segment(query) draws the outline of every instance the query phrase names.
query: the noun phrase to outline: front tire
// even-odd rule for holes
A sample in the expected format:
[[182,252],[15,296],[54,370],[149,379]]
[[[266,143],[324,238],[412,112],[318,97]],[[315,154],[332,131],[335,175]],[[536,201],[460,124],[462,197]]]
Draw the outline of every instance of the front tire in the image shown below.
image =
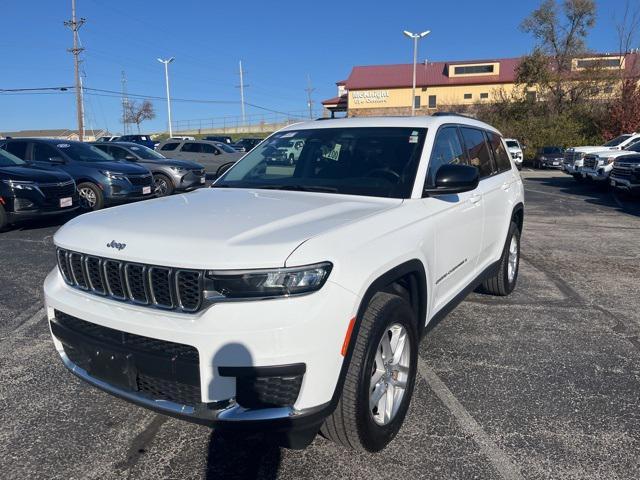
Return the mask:
[[406,415],[415,384],[419,343],[415,315],[409,303],[401,297],[387,293],[379,292],[372,299],[363,317],[361,326],[356,338],[352,339],[355,343],[339,401],[335,411],[326,419],[321,429],[322,434],[327,438],[350,449],[373,452],[382,450],[394,439],[400,428]]
[[155,192],[157,197],[162,197],[171,195],[174,191],[175,188],[171,179],[167,176],[163,174],[154,174],[153,179],[155,188]]
[[81,209],[85,211],[94,211],[102,209],[104,206],[104,196],[101,189],[95,184],[88,182],[83,182],[78,185],[77,188],[79,195]]
[[0,231],[1,231],[6,227],[8,222],[7,215],[2,205],[0,205]]
[[502,254],[497,272],[494,276],[484,281],[482,285],[482,292],[498,296],[507,296],[514,290],[517,280],[519,270],[520,252],[520,232],[518,226],[513,222],[511,222],[506,242]]

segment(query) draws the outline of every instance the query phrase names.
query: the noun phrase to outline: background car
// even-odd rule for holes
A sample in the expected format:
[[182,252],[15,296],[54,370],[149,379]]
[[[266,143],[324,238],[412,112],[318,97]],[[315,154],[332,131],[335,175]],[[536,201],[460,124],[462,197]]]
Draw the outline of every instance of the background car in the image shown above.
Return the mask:
[[156,146],[158,142],[156,142],[148,135],[135,134],[133,135],[124,135],[119,137],[114,141],[123,142],[130,142],[140,144],[152,149]]
[[189,160],[197,162],[205,167],[207,176],[211,177],[215,177],[220,174],[219,169],[224,165],[236,162],[242,155],[241,153],[222,150],[221,142],[203,140],[191,141],[178,141],[168,140],[162,143],[156,148],[159,152],[166,156],[177,159]]
[[158,152],[141,145],[133,143],[112,142],[108,144],[102,143],[94,143],[95,147],[100,149],[117,160],[134,162],[147,168],[153,175],[156,195],[160,197],[172,194],[175,191],[187,191],[205,185],[205,169],[201,164],[191,161],[166,158]]
[[562,147],[554,146],[546,146],[538,149],[535,157],[533,161],[533,168],[555,168],[562,169],[563,167],[564,150]]
[[8,224],[23,220],[68,213],[77,209],[79,205],[75,181],[67,174],[60,171],[33,166],[0,148],[0,231]]
[[153,179],[149,170],[140,165],[116,160],[94,146],[81,142],[51,139],[27,138],[6,140],[0,143],[0,147],[24,160],[39,166],[53,168],[67,173],[75,180],[80,198],[80,207],[85,210],[99,210],[105,206],[155,197]]
[[504,140],[506,144],[508,150],[517,168],[520,169],[523,163],[523,148],[518,140],[509,138]]
[[98,138],[97,137],[96,142],[109,142],[113,141],[119,137],[117,136],[102,136]]
[[218,136],[211,135],[203,137],[203,140],[213,141],[220,142],[228,144],[233,144],[233,139],[229,136]]
[[234,148],[239,147],[243,147],[245,152],[249,152],[250,151],[264,139],[258,138],[243,138],[238,141],[234,144]]

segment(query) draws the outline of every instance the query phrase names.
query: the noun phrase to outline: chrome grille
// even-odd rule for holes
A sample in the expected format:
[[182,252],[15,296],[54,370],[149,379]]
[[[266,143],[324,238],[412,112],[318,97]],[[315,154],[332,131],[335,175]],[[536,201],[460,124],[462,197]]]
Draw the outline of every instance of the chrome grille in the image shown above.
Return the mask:
[[624,166],[616,165],[614,164],[611,175],[612,177],[624,179],[629,180],[632,178],[632,172],[631,168]]
[[198,311],[202,307],[203,287],[203,271],[178,269],[115,260],[59,249],[57,253],[58,267],[66,283],[76,288],[116,300],[153,307],[190,313]]
[[586,156],[584,160],[584,162],[583,166],[587,168],[591,168],[592,169],[596,167],[598,163],[598,161],[597,157],[593,156]]

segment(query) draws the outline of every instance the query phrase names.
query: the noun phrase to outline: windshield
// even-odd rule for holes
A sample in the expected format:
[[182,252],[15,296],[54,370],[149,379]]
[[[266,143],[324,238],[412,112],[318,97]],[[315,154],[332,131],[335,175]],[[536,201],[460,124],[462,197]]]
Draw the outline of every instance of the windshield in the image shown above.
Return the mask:
[[520,148],[518,142],[511,140],[510,141],[506,141],[507,147],[512,148]]
[[216,146],[222,150],[227,153],[237,153],[237,151],[228,145],[224,143],[220,142],[218,142],[217,141]]
[[143,159],[149,160],[162,159],[167,158],[156,151],[144,146],[139,145],[127,147],[138,156]]
[[68,156],[77,161],[92,162],[99,162],[112,161],[115,159],[96,147],[84,143],[76,142],[72,143],[64,143],[56,144],[56,146],[65,152]]
[[640,152],[640,142],[636,142],[631,146],[627,147],[626,150],[636,152]]
[[625,135],[621,135],[611,140],[603,145],[603,146],[608,147],[612,147],[620,145],[622,143],[627,140],[632,136],[628,134]]
[[26,162],[12,154],[0,148],[0,167],[6,167],[19,166],[26,165]]
[[213,187],[254,188],[309,191],[394,198],[408,198],[411,193],[427,130],[423,128],[383,127],[364,128],[321,128],[275,133],[248,154],[215,183]]
[[562,153],[562,149],[559,147],[543,147],[542,149],[542,153],[545,154],[549,155],[552,154],[560,154]]

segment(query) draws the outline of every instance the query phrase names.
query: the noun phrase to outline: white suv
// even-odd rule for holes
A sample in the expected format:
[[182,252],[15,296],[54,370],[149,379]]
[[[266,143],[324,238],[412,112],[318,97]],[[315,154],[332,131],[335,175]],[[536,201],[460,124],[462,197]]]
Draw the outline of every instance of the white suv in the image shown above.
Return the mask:
[[[419,341],[427,325],[446,315],[468,293],[480,286],[488,293],[507,296],[517,283],[523,215],[523,185],[499,132],[488,125],[460,115],[428,117],[334,119],[291,125],[269,137],[222,176],[211,188],[87,214],[70,221],[54,235],[59,266],[48,275],[44,286],[48,316],[55,346],[66,366],[80,378],[112,394],[156,411],[220,428],[265,432],[283,445],[300,449],[309,444],[320,429],[326,437],[351,448],[378,452],[397,434],[407,411],[416,376]],[[267,153],[296,139],[305,142],[294,166],[269,163]]]

